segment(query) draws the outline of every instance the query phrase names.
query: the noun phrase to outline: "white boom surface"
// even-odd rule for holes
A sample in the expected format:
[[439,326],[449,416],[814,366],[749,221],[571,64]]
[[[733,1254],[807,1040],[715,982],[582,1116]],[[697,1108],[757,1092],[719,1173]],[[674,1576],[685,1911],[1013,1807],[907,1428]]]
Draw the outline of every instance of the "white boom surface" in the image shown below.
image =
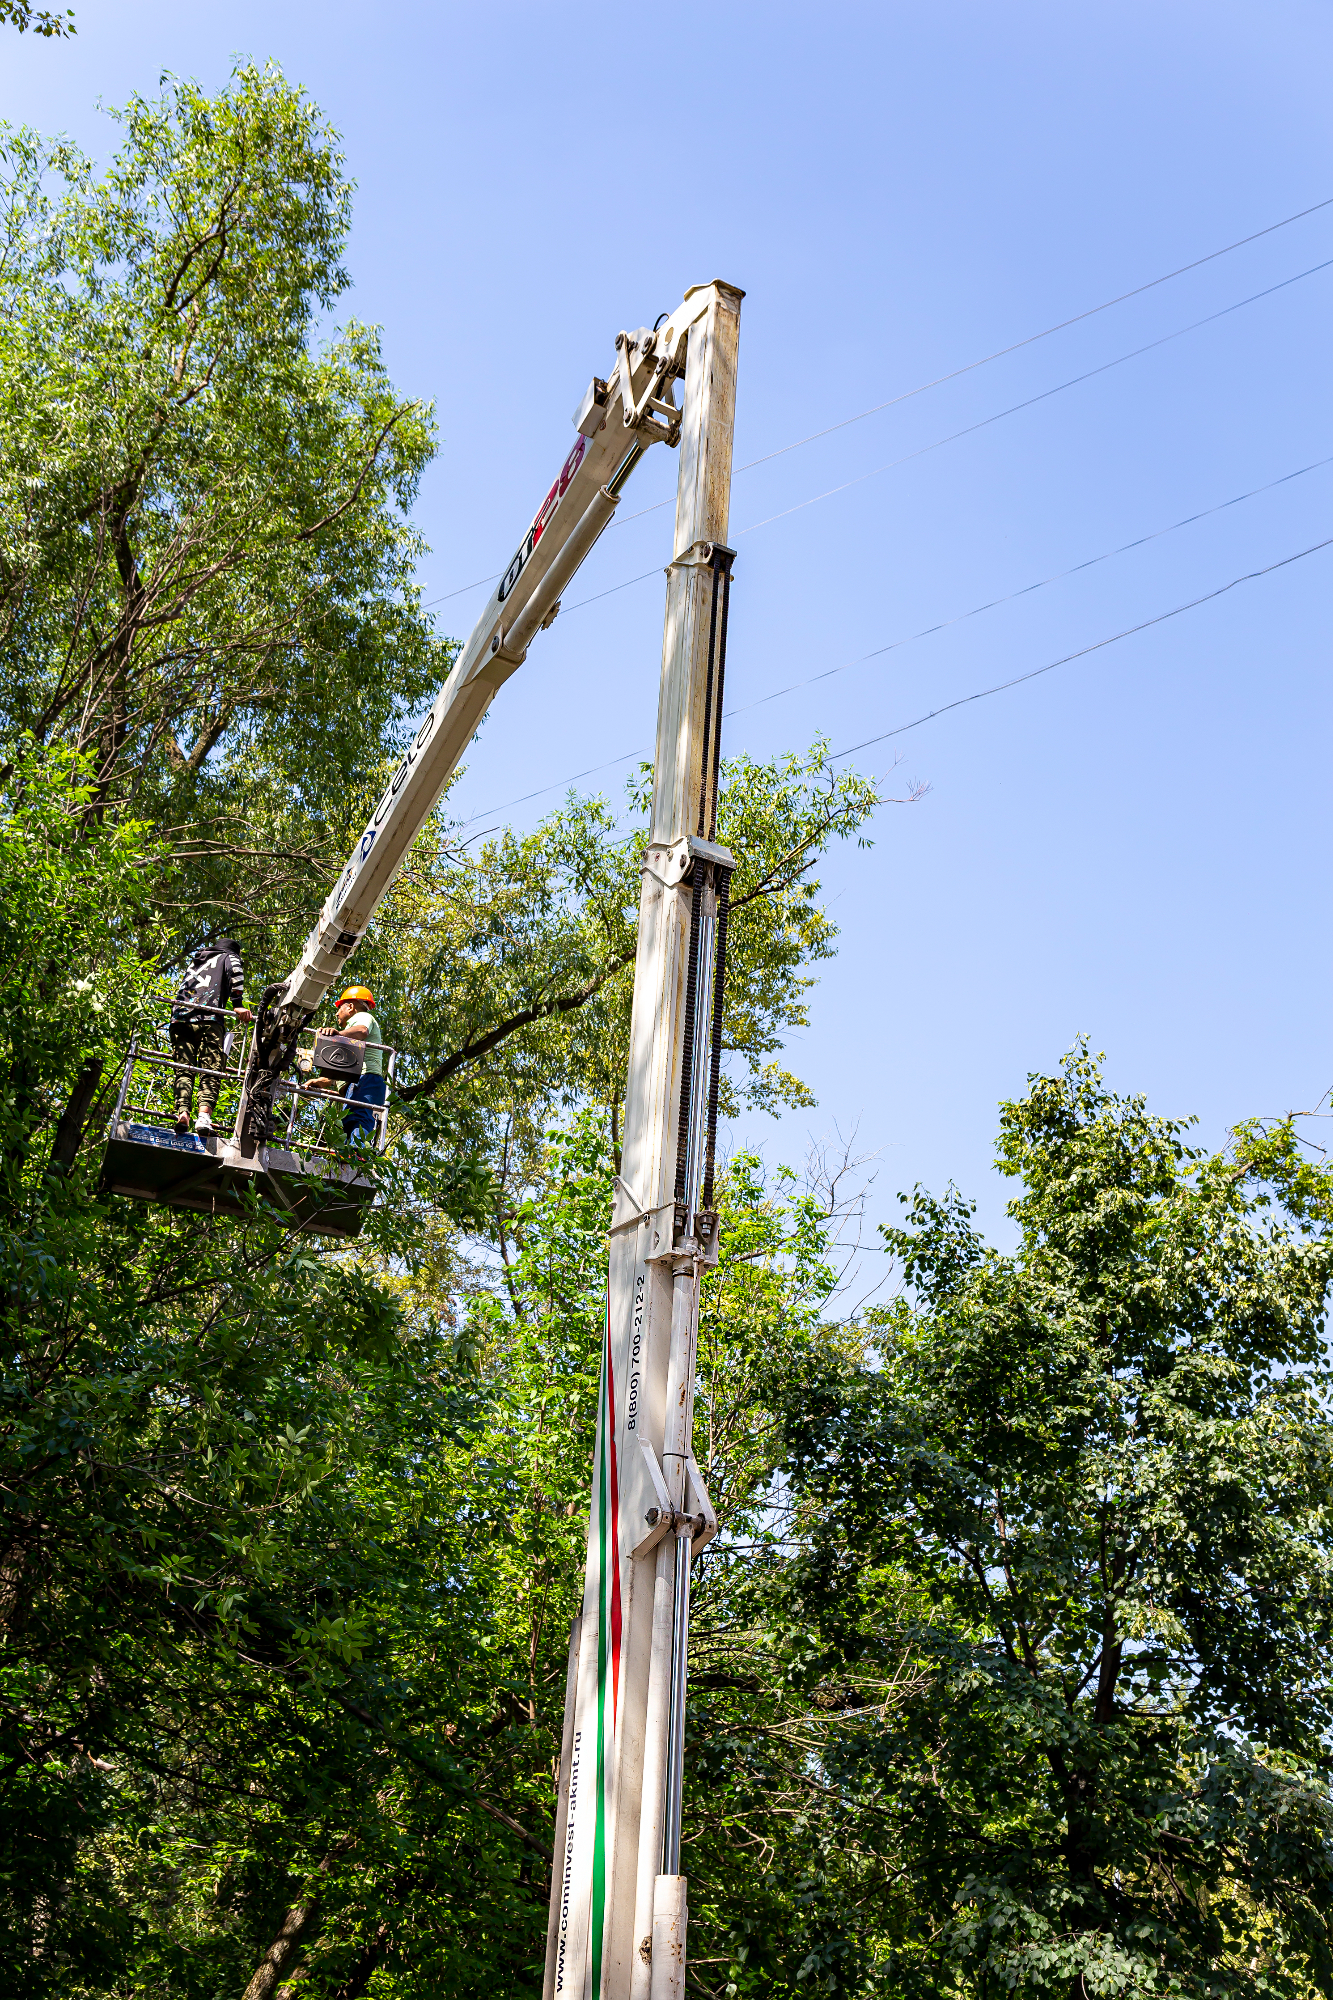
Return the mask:
[[583,1606],[576,1628],[560,1785],[545,2000],[677,2000],[684,1990],[687,1885],[680,1871],[680,1774],[690,1562],[717,1527],[691,1449],[700,1267],[716,1260],[716,1218],[708,1213],[726,898],[732,857],[713,843],[731,550],[726,547],[741,292],[720,282],[709,288],[688,337],[673,563],[668,578],[651,829],[643,867],[622,1162],[611,1226],[607,1325]]

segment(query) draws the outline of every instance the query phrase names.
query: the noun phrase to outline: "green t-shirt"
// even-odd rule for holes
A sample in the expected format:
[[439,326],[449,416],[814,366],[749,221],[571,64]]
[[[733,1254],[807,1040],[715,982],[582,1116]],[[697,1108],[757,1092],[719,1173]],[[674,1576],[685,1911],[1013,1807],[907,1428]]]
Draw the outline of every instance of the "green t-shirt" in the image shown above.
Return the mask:
[[344,1032],[356,1035],[364,1034],[366,1045],[364,1064],[365,1074],[384,1075],[382,1050],[383,1038],[378,1022],[370,1012],[363,1010],[351,1017]]

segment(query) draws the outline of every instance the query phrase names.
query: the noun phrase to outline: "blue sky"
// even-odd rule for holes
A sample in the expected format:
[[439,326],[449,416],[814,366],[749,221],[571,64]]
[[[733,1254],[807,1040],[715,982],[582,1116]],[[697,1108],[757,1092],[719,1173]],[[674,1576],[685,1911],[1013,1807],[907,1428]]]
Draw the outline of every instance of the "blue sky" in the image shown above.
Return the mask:
[[[569,414],[591,374],[608,372],[617,329],[650,322],[692,283],[722,276],[744,288],[737,465],[878,405],[1333,195],[1327,98],[1333,19],[1326,7],[1153,4],[720,7],[662,17],[599,7],[237,4],[221,9],[82,0],[75,42],[0,41],[0,112],[108,155],[113,128],[97,110],[173,71],[221,87],[235,54],[276,58],[340,129],[357,191],[349,312],[381,324],[396,385],[436,402],[443,447],[421,495],[425,579],[449,630],[465,636],[486,594],[461,588],[500,568],[569,447]],[[1234,1119],[1315,1104],[1333,1081],[1327,916],[1330,548],[1009,692],[963,707],[859,755],[863,767],[931,785],[922,803],[882,810],[871,849],[840,852],[824,873],[842,939],[789,1060],[818,1092],[819,1111],[741,1131],[792,1161],[835,1125],[877,1156],[876,1214],[899,1187],[957,1179],[997,1228],[1005,1192],[989,1172],[996,1104],[1086,1032],[1114,1081],[1219,1140]],[[1050,337],[736,476],[728,747],[767,756],[827,735],[835,751],[1067,654],[1333,535],[1333,465],[1325,465],[1134,550],[871,660],[860,656],[1333,455],[1327,352],[1333,268],[1330,207]],[[456,796],[462,810],[529,824],[559,791],[502,814],[488,810],[652,742],[663,598],[658,574],[562,616],[493,710]],[[668,559],[669,509],[609,531],[571,596],[592,597]],[[937,441],[1278,284],[1282,289],[948,444]],[[671,492],[675,461],[657,452],[629,490],[627,514]],[[858,660],[831,678],[754,707],[770,691]]]

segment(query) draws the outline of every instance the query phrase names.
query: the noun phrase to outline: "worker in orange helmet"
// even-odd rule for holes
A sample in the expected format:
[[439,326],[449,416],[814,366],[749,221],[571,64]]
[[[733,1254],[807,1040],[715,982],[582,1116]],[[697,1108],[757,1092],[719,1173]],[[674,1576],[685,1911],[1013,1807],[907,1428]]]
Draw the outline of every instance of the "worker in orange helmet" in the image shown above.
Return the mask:
[[[342,1120],[344,1131],[349,1139],[360,1133],[374,1134],[375,1121],[368,1106],[383,1106],[386,1100],[386,1083],[383,1070],[383,1036],[374,1015],[375,999],[369,988],[354,984],[343,991],[336,1004],[337,1027],[341,1034],[359,1039],[365,1044],[363,1074],[347,1086],[345,1094],[354,1106]],[[338,1088],[336,1084],[317,1080],[306,1088]]]

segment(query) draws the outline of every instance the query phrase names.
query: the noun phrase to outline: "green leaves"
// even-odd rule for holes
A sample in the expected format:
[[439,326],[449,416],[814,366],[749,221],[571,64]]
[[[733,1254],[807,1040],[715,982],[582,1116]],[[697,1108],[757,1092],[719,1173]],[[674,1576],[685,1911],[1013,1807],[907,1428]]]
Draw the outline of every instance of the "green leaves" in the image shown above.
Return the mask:
[[406,516],[434,442],[430,411],[392,391],[373,329],[349,324],[316,346],[313,335],[348,283],[341,261],[351,197],[333,135],[274,67],[242,66],[218,98],[176,81],[158,103],[136,98],[119,114],[125,143],[101,181],[65,148],[7,135],[0,272],[0,723],[8,756],[22,732],[89,753],[100,799],[155,821],[176,866],[153,886],[159,909],[196,923],[201,909],[286,952],[307,927],[406,715],[442,679],[450,654],[421,613],[413,575],[421,544]]
[[[525,1992],[538,1987],[568,1618],[578,1599],[605,1299],[605,1232],[626,1061],[642,828],[575,797],[533,833],[461,848],[440,816],[357,958],[403,1061],[380,1197],[354,1252],[296,1235],[261,1203],[225,1222],[108,1198],[96,1182],[101,1136],[131,1033],[161,1012],[179,947],[223,920],[243,938],[251,987],[287,969],[410,725],[454,657],[420,606],[411,505],[435,442],[431,410],[394,390],[373,328],[337,323],[351,192],[335,135],[276,68],[241,65],[216,97],[176,78],[121,112],[121,146],[107,171],[23,131],[0,138],[0,1536],[0,1954],[15,1993],[240,1992],[294,1909],[309,1994]],[[812,754],[728,768],[719,834],[736,848],[724,1107],[809,1101],[778,1058],[835,933],[818,895],[818,862],[833,840],[862,837],[877,791]],[[820,1315],[832,1281],[818,1202],[742,1161],[726,1198],[735,1252],[706,1312],[708,1473],[734,1520],[763,1521],[782,1449],[777,1386],[796,1359],[826,1344]],[[791,1876],[810,1916],[793,1951],[812,1971],[850,1964],[826,1875]]]
[[788,1433],[809,1536],[791,1589],[836,1655],[860,1657],[872,1642],[879,1577],[905,1577],[923,1594],[910,1639],[924,1673],[919,1694],[892,1730],[848,1728],[839,1755],[845,1784],[878,1784],[915,1885],[929,1953],[885,1960],[921,1990],[993,1990],[1227,1993],[1300,1993],[1332,1990],[1333,1826],[1329,1811],[1333,1557],[1328,1511],[1333,1462],[1322,1326],[1330,1279],[1329,1172],[1301,1160],[1293,1131],[1241,1128],[1227,1154],[1209,1158],[1184,1146],[1181,1127],[1107,1091],[1083,1047],[1001,1114],[999,1164],[1022,1188],[1011,1205],[1021,1242],[1010,1256],[982,1245],[960,1198],[915,1196],[908,1228],[885,1232],[915,1298],[884,1314],[877,1366],[867,1374],[818,1378]]
[[61,38],[71,36],[76,33],[73,10],[67,10],[63,15],[42,9],[35,9],[25,0],[0,0],[0,24],[12,24],[20,33],[30,29],[42,38]]
[[[532,1163],[551,1115],[590,1102],[620,1108],[627,1058],[645,806],[641,780],[630,786],[635,815],[628,829],[618,826],[605,801],[574,798],[525,837],[508,832],[472,853],[450,846],[446,829],[422,837],[378,921],[383,985],[411,1055],[402,1067],[398,1095],[417,1131],[430,1135],[442,1119],[473,1143],[505,1126],[519,1176]],[[851,771],[834,772],[818,741],[806,758],[787,756],[760,766],[745,758],[724,765],[718,838],[732,844],[739,864],[732,890],[724,1044],[732,1059],[723,1078],[722,1112],[733,1115],[743,1099],[768,1109],[811,1101],[804,1085],[770,1060],[792,1028],[805,1024],[810,965],[831,954],[836,931],[819,901],[818,864],[834,841],[858,836],[880,799],[874,783]]]

